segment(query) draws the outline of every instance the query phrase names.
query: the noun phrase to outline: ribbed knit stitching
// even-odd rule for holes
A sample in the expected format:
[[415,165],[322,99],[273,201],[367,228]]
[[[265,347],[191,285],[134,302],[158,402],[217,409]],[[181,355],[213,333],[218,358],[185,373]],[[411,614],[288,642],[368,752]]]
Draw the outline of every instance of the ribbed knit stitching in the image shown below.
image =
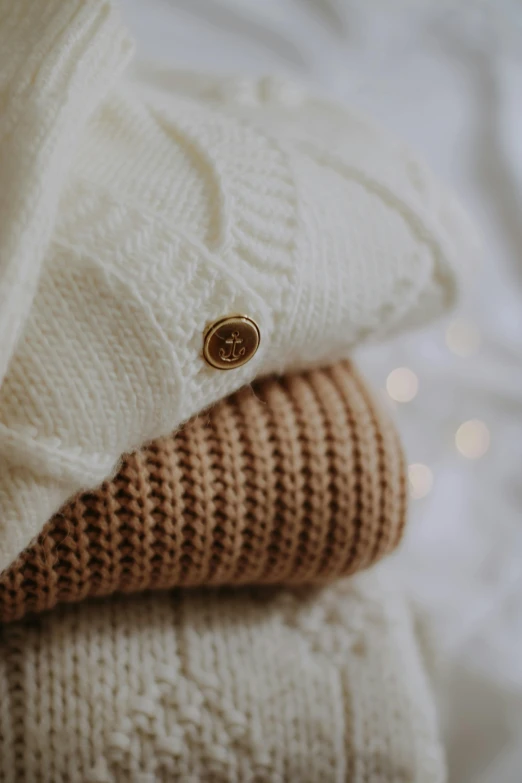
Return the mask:
[[85,597],[176,586],[322,582],[365,568],[393,549],[399,541],[405,521],[404,459],[393,425],[373,401],[357,373],[348,362],[329,368],[257,383],[253,389],[245,389],[193,420],[174,436],[158,440],[125,459],[117,476],[97,491],[79,495],[48,523],[37,542],[0,576],[0,620],[12,620],[63,601],[79,601]]

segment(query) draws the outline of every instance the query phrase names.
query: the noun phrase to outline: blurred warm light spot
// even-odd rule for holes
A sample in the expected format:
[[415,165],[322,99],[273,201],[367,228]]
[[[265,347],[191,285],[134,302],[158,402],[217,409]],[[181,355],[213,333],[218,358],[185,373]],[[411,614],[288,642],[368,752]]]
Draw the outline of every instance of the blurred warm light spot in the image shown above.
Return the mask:
[[490,443],[490,435],[489,430],[485,423],[476,419],[472,419],[461,424],[456,433],[455,438],[456,447],[463,456],[469,459],[477,459],[483,456],[488,450]]
[[446,331],[446,343],[450,351],[459,356],[464,357],[469,357],[477,352],[480,344],[480,336],[477,327],[472,323],[466,320],[460,319],[450,323]]
[[433,484],[433,474],[431,470],[427,465],[420,463],[409,464],[408,473],[410,488],[410,495],[415,499],[419,499],[424,497],[431,491]]
[[393,370],[388,376],[386,382],[386,389],[390,397],[397,402],[405,403],[414,399],[418,391],[418,379],[416,374],[408,368],[404,367],[400,367]]

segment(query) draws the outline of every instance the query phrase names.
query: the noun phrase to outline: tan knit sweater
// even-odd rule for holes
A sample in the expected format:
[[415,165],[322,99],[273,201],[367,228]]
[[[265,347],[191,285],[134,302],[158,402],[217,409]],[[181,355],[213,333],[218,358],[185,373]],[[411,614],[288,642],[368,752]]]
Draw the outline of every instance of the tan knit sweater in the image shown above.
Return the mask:
[[261,583],[301,583],[325,581],[363,569],[397,546],[407,516],[404,461],[396,432],[389,419],[378,409],[360,376],[347,361],[328,368],[261,382],[228,398],[169,438],[160,439],[125,460],[117,476],[96,492],[79,495],[49,522],[39,539],[0,577],[0,620],[21,618],[26,612],[48,609],[61,601],[79,601],[87,596],[186,585]]

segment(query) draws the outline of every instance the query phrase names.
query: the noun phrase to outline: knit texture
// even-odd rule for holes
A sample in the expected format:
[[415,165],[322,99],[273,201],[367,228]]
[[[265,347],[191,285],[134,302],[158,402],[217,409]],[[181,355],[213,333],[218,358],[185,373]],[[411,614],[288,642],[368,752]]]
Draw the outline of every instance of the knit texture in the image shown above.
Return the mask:
[[97,492],[79,495],[48,523],[36,542],[0,578],[0,621],[17,619],[27,612],[48,609],[63,601],[77,601],[89,596],[175,586],[259,583],[302,583],[329,580],[365,568],[393,549],[401,538],[406,516],[406,489],[404,460],[394,427],[373,402],[363,382],[350,364],[340,363],[331,368],[261,382],[226,399],[173,436],[156,441],[125,459],[116,477]]
[[[267,80],[237,81],[210,77],[204,90],[200,80],[174,76],[167,89],[121,76],[131,48],[113,3],[105,0],[0,0],[1,147],[0,195],[0,570],[8,566],[66,500],[82,489],[94,488],[112,474],[121,456],[173,431],[182,423],[259,376],[327,364],[345,357],[359,341],[432,318],[454,301],[456,260],[469,254],[467,225],[449,197],[403,148],[353,114]],[[228,373],[213,369],[202,358],[203,333],[209,322],[233,313],[245,313],[259,324],[262,344],[252,361]]]
[[182,783],[347,783],[443,783],[444,769],[433,702],[407,608],[378,568],[323,590],[244,589],[240,591],[180,591],[63,606],[30,622],[17,622],[0,628],[0,782],[5,783]]

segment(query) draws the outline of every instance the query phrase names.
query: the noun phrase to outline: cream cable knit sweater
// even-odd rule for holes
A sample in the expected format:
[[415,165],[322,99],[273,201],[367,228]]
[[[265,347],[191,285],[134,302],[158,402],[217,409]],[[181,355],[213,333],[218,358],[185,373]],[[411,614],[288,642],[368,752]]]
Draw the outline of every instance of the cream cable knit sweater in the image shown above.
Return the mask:
[[[350,113],[312,99],[273,80],[241,81],[173,75],[167,91],[156,80],[153,86],[120,77],[132,47],[110,0],[0,0],[0,570],[9,564],[67,498],[81,488],[96,486],[112,472],[121,454],[171,430],[197,412],[263,373],[334,361],[362,339],[425,320],[443,310],[454,298],[456,261],[469,255],[468,227],[458,208],[432,178],[399,146]],[[259,323],[262,343],[256,356],[243,367],[225,373],[208,367],[202,359],[202,332],[208,323],[229,313],[246,313]]]
[[319,592],[261,591],[165,594],[71,606],[0,630],[0,783],[203,783],[442,783],[444,772],[433,704],[405,605],[378,569]]

